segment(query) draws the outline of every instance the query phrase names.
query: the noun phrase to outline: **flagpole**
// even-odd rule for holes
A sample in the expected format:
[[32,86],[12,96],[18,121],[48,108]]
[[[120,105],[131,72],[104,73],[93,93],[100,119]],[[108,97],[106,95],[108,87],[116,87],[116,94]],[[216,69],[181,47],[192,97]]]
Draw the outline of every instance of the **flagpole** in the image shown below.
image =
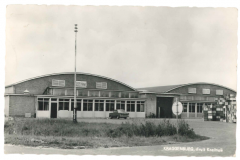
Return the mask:
[[76,55],[77,51],[77,35],[78,29],[77,31],[78,27],[77,29],[77,24],[75,24],[75,31],[74,29],[75,35],[75,66],[74,81],[74,102],[73,117],[73,122],[77,122],[77,113],[76,98],[76,57],[77,53]]

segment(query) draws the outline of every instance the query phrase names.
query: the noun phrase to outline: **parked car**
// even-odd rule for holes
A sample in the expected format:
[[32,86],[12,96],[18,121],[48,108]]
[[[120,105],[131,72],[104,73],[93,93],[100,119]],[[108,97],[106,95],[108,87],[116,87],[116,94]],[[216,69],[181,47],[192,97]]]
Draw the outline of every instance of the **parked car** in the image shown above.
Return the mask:
[[125,118],[125,119],[129,117],[129,113],[125,112],[125,110],[121,109],[117,110],[114,110],[113,113],[109,113],[109,117],[110,119],[115,118],[119,119],[120,118]]

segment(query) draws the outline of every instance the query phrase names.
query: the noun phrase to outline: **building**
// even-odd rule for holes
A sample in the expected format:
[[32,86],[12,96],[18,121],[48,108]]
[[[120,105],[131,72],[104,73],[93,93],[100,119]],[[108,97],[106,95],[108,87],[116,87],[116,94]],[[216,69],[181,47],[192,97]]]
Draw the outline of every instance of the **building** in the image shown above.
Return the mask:
[[180,116],[182,118],[203,118],[203,110],[204,106],[213,105],[218,104],[217,99],[225,97],[231,94],[236,98],[236,91],[226,87],[215,84],[205,83],[193,83],[191,84],[176,85],[168,86],[163,86],[143,88],[137,89],[142,92],[140,92],[140,97],[146,99],[145,105],[146,109],[147,116],[154,114],[158,118],[175,118],[175,116],[172,112],[172,104],[176,101],[176,97],[183,105],[183,110]]
[[[33,118],[34,114],[38,118],[42,117],[47,118],[70,118],[73,116],[74,88],[74,73],[61,73],[57,74],[52,74],[33,78],[21,82],[6,86],[5,91],[5,116],[20,116],[31,115]],[[145,100],[144,98],[139,98],[139,91],[123,83],[106,77],[83,73],[77,73],[76,81],[77,91],[77,117],[86,118],[105,118],[109,116],[109,113],[116,109],[123,109],[128,112],[131,118],[137,118],[135,117],[144,118],[145,116],[145,110],[144,106]]]
[[[76,84],[77,90],[77,117],[82,118],[107,118],[112,111],[116,109],[123,109],[129,113],[130,118],[144,118],[149,117],[164,118],[175,118],[172,112],[172,103],[178,99],[183,105],[183,112],[179,118],[202,118],[203,114],[202,112],[203,106],[217,103],[215,98],[220,98],[230,94],[236,95],[236,91],[216,84],[202,83],[187,84],[183,85],[165,86],[153,87],[136,89],[116,80],[109,78],[97,75],[82,73],[77,73],[77,80]],[[72,118],[73,114],[74,88],[74,73],[57,73],[33,78],[16,83],[5,87],[5,116],[28,116],[40,118]]]

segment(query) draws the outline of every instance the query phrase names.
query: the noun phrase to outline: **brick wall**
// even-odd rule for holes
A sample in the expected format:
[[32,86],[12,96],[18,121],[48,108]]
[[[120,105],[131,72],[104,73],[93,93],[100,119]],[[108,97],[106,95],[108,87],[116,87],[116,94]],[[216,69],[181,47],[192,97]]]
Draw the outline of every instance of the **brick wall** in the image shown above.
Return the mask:
[[[29,94],[43,94],[43,93],[47,87],[51,87],[52,85],[52,79],[63,80],[65,80],[65,87],[74,87],[74,74],[62,74],[57,75],[54,75],[38,78],[23,82],[15,85],[15,93],[18,94],[23,94],[24,90],[28,89],[27,90],[31,93]],[[96,82],[107,82],[107,89],[110,90],[117,90],[130,91],[134,91],[130,87],[109,79],[95,76],[91,75],[78,74],[76,79],[78,80],[76,81],[87,81],[87,88],[92,89],[96,89]]]
[[[235,94],[237,93],[233,91],[223,87],[215,85],[209,84],[192,84],[194,85],[189,85],[174,89],[174,90],[169,91],[169,93],[176,93],[196,95],[203,95],[202,93],[202,89],[210,89],[210,94],[204,94],[204,95],[208,96],[206,95],[212,96],[216,96],[216,90],[223,90],[223,94],[225,95],[230,94]],[[196,88],[196,93],[194,94],[188,93],[188,88]]]
[[9,96],[9,116],[25,116],[25,113],[31,113],[32,118],[33,117],[35,112],[35,98],[34,96],[18,95],[13,95]]

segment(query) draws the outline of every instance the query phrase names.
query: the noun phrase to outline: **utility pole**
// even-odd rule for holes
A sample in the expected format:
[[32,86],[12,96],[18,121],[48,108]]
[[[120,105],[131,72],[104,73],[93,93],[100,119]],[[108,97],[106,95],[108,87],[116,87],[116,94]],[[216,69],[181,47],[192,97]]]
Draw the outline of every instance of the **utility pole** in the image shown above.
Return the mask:
[[78,29],[77,31],[78,27],[77,29],[77,24],[75,24],[75,31],[74,29],[75,35],[75,66],[74,81],[74,102],[73,117],[73,122],[77,122],[77,106],[76,103],[77,105],[76,100],[76,59],[77,45],[77,35]]
[[178,133],[178,112],[179,114],[178,109],[178,98],[176,96],[177,109],[177,135]]

